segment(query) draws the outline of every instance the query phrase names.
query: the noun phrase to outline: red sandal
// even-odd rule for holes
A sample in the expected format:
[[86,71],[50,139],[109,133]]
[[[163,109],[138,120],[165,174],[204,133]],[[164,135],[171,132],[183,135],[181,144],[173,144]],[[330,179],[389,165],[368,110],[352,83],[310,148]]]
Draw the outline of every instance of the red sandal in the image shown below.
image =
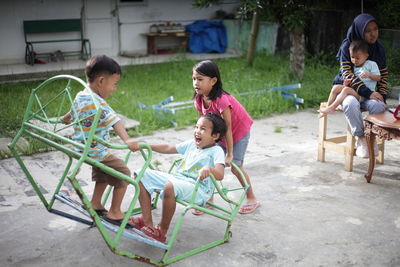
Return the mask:
[[129,218],[128,223],[130,225],[134,227],[135,228],[140,230],[141,228],[145,226],[145,224],[142,216],[134,217],[133,216]]
[[161,229],[159,225],[158,225],[154,227],[152,226],[145,226],[140,229],[141,231],[150,237],[154,239],[163,243],[167,242],[166,241],[166,237],[162,230]]

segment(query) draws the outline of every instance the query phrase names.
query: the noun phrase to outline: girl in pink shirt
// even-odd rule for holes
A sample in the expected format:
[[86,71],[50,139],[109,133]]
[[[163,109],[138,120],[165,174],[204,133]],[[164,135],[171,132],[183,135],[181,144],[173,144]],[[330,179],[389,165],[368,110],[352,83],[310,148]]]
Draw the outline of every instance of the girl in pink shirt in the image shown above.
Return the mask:
[[[247,201],[238,212],[243,214],[252,213],[261,204],[257,200],[253,192],[248,174],[244,171],[243,166],[244,157],[250,137],[250,130],[253,120],[242,105],[230,94],[223,90],[222,83],[218,66],[212,61],[206,60],[194,65],[192,74],[193,86],[195,90],[194,97],[195,106],[198,112],[199,116],[206,114],[210,112],[220,114],[225,121],[227,129],[225,140],[221,141],[220,144],[226,154],[225,162],[228,167],[232,161],[241,169],[250,187],[247,192]],[[233,168],[230,169],[239,180],[240,174]],[[199,215],[203,213],[194,209],[193,214]]]

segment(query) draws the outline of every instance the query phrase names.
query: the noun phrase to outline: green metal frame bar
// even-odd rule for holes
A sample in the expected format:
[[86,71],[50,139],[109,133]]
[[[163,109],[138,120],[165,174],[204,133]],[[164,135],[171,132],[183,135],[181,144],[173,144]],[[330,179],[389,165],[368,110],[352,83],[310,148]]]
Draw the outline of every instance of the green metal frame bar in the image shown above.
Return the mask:
[[[80,79],[69,75],[59,75],[48,79],[32,90],[20,129],[12,141],[8,146],[33,188],[47,210],[56,214],[87,224],[89,221],[61,211],[53,209],[56,197],[65,181],[69,180],[82,202],[84,208],[88,213],[111,251],[117,254],[158,266],[163,266],[188,257],[229,241],[231,225],[246,195],[248,185],[241,170],[232,162],[232,166],[241,174],[241,187],[233,189],[227,189],[212,176],[211,178],[216,190],[214,194],[218,194],[230,206],[228,208],[209,202],[207,203],[216,209],[212,210],[195,204],[196,195],[200,184],[200,179],[196,181],[194,192],[189,203],[178,199],[177,202],[185,207],[184,211],[180,214],[167,244],[156,246],[164,249],[164,254],[160,260],[151,259],[123,250],[118,247],[123,236],[129,236],[125,231],[125,227],[130,217],[134,214],[141,212],[141,208],[135,208],[140,193],[139,182],[147,168],[155,169],[151,164],[152,154],[150,146],[146,144],[139,144],[146,152],[140,150],[144,163],[135,179],[127,176],[90,158],[88,154],[92,141],[99,142],[112,149],[121,149],[128,150],[128,145],[109,144],[98,138],[94,134],[98,123],[101,110],[97,101],[93,98],[94,103],[97,110],[85,144],[78,143],[68,138],[58,135],[59,130],[78,125],[82,128],[78,119],[72,123],[57,130],[57,125],[62,124],[60,120],[50,120],[45,108],[52,102],[61,98],[61,105],[56,113],[59,118],[61,111],[61,107],[67,98],[72,106],[72,98],[70,92],[72,79],[91,92],[90,88]],[[76,178],[79,168],[85,163],[99,168],[106,173],[123,180],[134,186],[135,192],[122,223],[118,228],[112,229],[115,233],[114,238],[110,234],[110,229],[101,220],[91,205],[90,201]],[[24,135],[31,137],[66,154],[69,158],[59,182],[56,185],[54,192],[49,200],[43,195],[37,182],[31,174],[16,150],[17,141]],[[190,209],[197,209],[217,218],[224,220],[227,224],[223,238],[176,256],[170,257],[175,242],[184,220],[184,217]],[[38,94],[41,88],[58,79],[68,79],[67,86],[55,97],[46,103],[40,101]],[[54,125],[52,131],[33,124],[31,119],[38,119],[46,123]],[[226,193],[236,190],[243,190],[238,200],[231,200]],[[103,199],[104,204],[106,203],[112,188],[109,186]],[[156,208],[159,197],[158,193],[153,200],[152,207]],[[66,146],[66,144],[83,149],[82,153],[78,153],[70,146]],[[180,161],[176,160],[167,172],[171,172]],[[125,157],[126,164],[131,156],[131,151],[128,151]],[[38,110],[33,111],[33,104],[38,105]],[[70,112],[76,112],[72,107]]]
[[[160,262],[161,264],[166,265],[191,256],[229,241],[231,234],[230,228],[232,223],[238,212],[245,197],[249,186],[240,168],[235,163],[231,163],[233,167],[241,174],[241,181],[244,186],[238,189],[228,190],[229,191],[237,190],[241,189],[243,191],[238,201],[234,201],[229,198],[219,184],[219,181],[216,180],[212,174],[210,177],[216,189],[216,193],[220,195],[222,199],[228,203],[233,205],[234,207],[229,210],[212,202],[206,202],[217,210],[223,211],[229,215],[227,216],[210,209],[196,205],[195,201],[200,182],[197,178],[195,186],[190,202],[187,202],[177,199],[177,202],[185,207],[184,211],[180,214],[168,243],[170,249],[166,250]],[[169,254],[171,253],[173,245],[179,232],[185,216],[190,209],[197,209],[205,213],[226,221],[227,224],[223,238],[204,245],[195,249],[186,252],[174,257],[169,258]],[[179,159],[174,161],[168,172],[170,174],[181,160]],[[195,179],[197,177],[191,177]],[[188,175],[183,173],[181,174]]]

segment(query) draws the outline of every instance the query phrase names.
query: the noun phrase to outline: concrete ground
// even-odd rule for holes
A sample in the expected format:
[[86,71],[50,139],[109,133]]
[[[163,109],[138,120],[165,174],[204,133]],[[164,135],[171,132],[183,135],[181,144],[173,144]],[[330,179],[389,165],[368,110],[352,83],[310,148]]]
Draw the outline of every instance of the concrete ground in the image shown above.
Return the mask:
[[[171,265],[174,266],[400,266],[400,173],[399,162],[400,156],[399,141],[387,141],[385,148],[385,164],[376,166],[371,184],[366,183],[364,178],[368,165],[368,159],[354,158],[354,172],[344,172],[344,156],[327,151],[325,164],[317,161],[318,120],[316,111],[307,110],[298,113],[278,115],[255,121],[246,157],[245,166],[251,178],[255,193],[262,205],[254,214],[239,215],[233,223],[233,235],[229,242]],[[43,207],[14,159],[0,160],[0,230],[0,266],[149,266],[143,263],[113,254],[105,244],[96,228],[91,228],[48,212]],[[178,252],[215,237],[220,238],[223,231],[217,221],[209,216],[196,217],[189,213],[175,246]],[[56,151],[23,158],[44,188],[51,188],[61,173],[65,158]],[[163,142],[175,143],[192,137],[192,126],[181,130],[170,129],[139,138],[150,143]],[[334,135],[344,133],[346,120],[341,112],[329,116],[329,134]],[[160,255],[160,250],[131,240],[125,240],[123,247],[152,255]],[[78,177],[85,191],[90,197],[93,185],[89,178],[90,168],[83,168]],[[173,156],[154,154],[154,158],[162,169],[166,169]],[[156,223],[160,215],[160,207],[154,212]],[[137,167],[138,161],[132,160],[132,168]]]

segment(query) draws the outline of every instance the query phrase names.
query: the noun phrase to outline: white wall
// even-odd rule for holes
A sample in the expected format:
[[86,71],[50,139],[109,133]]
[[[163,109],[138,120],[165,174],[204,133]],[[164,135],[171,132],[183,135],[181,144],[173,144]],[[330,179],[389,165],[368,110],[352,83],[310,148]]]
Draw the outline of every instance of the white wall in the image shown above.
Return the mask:
[[86,31],[86,37],[91,41],[92,47],[92,54],[105,54],[113,56],[118,55],[119,51],[119,41],[118,18],[115,12],[112,11],[116,9],[117,0],[83,0],[84,5],[83,20],[85,21]]
[[[119,4],[118,0],[15,0],[11,1],[0,1],[0,64],[24,63],[25,45],[23,30],[23,20],[80,18],[82,12],[85,22],[85,35],[90,39],[92,46],[92,54],[105,53],[111,56],[115,56],[119,53],[145,53],[147,45],[146,39],[139,34],[147,32],[151,24],[158,24],[167,21],[186,25],[196,20],[213,18],[216,10],[221,9],[227,12],[231,12],[236,8],[236,4],[226,4],[205,9],[192,8],[192,0],[149,0],[143,5]],[[62,50],[76,50],[79,44],[75,43],[54,43],[50,44],[34,45],[36,52]],[[106,21],[114,25],[103,26]],[[118,19],[121,26],[118,31]],[[117,8],[118,14],[112,13]]]
[[[1,1],[0,4],[0,54],[0,64],[5,63],[24,62],[25,48],[25,44],[23,30],[23,20],[55,19],[60,18],[80,18],[81,6],[81,0],[71,0],[67,1],[57,0],[14,0],[12,1]],[[46,49],[45,44],[41,49]]]

